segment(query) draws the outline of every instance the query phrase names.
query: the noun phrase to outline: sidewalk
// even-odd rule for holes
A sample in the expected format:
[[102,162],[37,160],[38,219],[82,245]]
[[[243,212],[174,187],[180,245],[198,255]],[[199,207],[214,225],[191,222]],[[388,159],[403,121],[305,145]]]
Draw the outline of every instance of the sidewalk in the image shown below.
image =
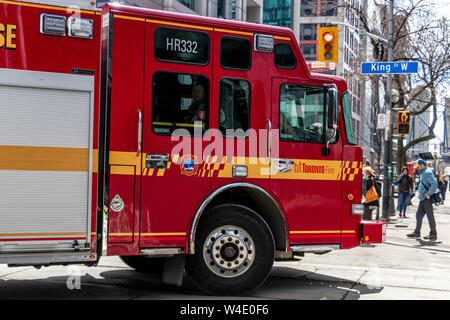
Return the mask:
[[[400,245],[437,251],[450,253],[450,192],[447,191],[445,204],[438,206],[433,205],[434,213],[437,227],[438,237],[437,241],[432,241],[423,239],[424,236],[428,235],[430,230],[426,216],[424,217],[421,232],[421,238],[408,238],[406,235],[414,231],[416,223],[416,213],[418,205],[418,201],[417,196],[412,199],[413,206],[408,206],[406,214],[406,218],[400,218],[396,210],[396,216],[391,216],[387,226],[386,240],[385,243]],[[398,199],[394,198],[396,208]]]

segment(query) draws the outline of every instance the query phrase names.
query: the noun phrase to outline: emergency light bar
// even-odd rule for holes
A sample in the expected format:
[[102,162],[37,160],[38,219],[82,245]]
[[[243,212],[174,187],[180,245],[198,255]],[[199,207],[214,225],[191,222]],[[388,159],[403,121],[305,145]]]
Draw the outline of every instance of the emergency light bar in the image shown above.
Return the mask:
[[272,35],[262,34],[256,34],[254,38],[254,43],[255,51],[258,51],[270,53],[273,52],[274,46],[274,38]]
[[86,39],[93,39],[93,21],[92,19],[73,17],[66,18],[65,16],[42,13],[40,17],[40,32],[43,34],[58,36],[66,36],[66,24],[69,37]]
[[81,38],[86,39],[92,39],[93,37],[93,21],[92,19],[73,17],[69,17],[67,22],[68,32],[69,37]]
[[64,16],[49,14],[44,13],[40,15],[40,32],[43,34],[59,36],[65,36],[66,34],[66,17]]

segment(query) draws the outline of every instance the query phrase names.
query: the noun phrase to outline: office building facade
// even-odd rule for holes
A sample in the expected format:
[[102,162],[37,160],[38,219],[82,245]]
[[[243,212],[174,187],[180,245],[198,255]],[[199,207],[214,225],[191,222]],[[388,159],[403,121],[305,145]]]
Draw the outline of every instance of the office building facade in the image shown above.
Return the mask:
[[107,2],[116,2],[128,5],[175,12],[213,17],[258,23],[262,23],[263,15],[263,0],[116,0],[112,1],[98,1],[99,6]]

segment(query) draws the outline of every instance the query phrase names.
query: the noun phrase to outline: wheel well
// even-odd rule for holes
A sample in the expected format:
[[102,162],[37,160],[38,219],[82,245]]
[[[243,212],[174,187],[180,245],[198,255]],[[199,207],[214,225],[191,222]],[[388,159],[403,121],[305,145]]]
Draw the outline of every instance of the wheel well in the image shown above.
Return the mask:
[[208,203],[196,213],[197,221],[194,218],[193,227],[191,230],[191,249],[193,249],[192,240],[195,239],[195,232],[198,223],[199,225],[207,210],[222,204],[229,203],[237,204],[245,206],[257,212],[265,221],[271,230],[274,238],[276,249],[280,251],[286,251],[287,245],[287,228],[284,216],[274,199],[262,188],[249,184],[242,184],[234,186],[232,185],[225,186],[223,190],[216,191],[210,199],[204,200]]

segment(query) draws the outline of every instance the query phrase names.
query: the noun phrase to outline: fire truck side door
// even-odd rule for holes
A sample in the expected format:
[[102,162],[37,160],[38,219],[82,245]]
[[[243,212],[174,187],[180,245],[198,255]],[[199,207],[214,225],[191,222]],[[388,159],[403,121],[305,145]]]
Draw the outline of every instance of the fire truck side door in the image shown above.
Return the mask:
[[341,231],[341,183],[338,179],[342,157],[342,141],[338,138],[330,144],[330,155],[326,156],[322,155],[322,149],[326,144],[323,130],[326,116],[326,94],[327,88],[320,83],[310,83],[284,79],[272,78],[272,131],[273,146],[278,145],[278,155],[272,149],[272,167],[270,181],[270,189],[283,205],[289,224],[289,239],[291,244],[340,243]]
[[139,197],[141,156],[138,152],[139,117],[142,111],[143,89],[144,41],[145,20],[131,20],[119,15],[113,15],[112,23],[113,27],[112,49],[110,54],[112,58],[111,75],[111,90],[109,144],[109,200],[108,223],[108,255],[122,254],[130,251],[130,246],[137,246],[139,238],[136,234],[139,224]]
[[151,20],[146,25],[145,72],[143,126],[143,155],[140,239],[140,247],[185,247],[192,218],[202,199],[208,192],[210,185],[209,175],[205,173],[202,154],[203,146],[203,134],[210,125],[210,115],[212,72],[211,52],[212,44],[212,28],[185,24],[181,27],[172,27],[176,23]]

